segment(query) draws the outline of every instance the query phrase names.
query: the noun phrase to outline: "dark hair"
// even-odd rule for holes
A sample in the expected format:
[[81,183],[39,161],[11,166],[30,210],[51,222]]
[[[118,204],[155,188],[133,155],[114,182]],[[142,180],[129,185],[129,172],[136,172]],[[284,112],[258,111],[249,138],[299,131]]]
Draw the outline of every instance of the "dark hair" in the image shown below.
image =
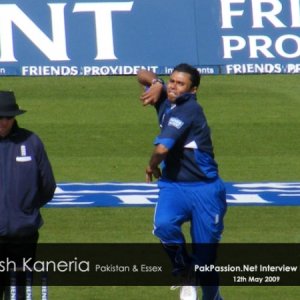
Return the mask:
[[175,71],[182,72],[190,74],[191,81],[192,83],[192,87],[198,87],[200,84],[201,75],[197,69],[190,65],[185,63],[182,63],[178,65],[173,69],[173,73]]

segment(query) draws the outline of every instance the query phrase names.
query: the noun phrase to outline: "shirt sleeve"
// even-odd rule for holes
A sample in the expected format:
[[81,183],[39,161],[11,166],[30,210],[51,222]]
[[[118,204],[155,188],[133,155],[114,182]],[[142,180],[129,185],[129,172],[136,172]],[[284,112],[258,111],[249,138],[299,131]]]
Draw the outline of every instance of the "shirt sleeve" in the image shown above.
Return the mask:
[[164,145],[167,149],[171,149],[177,141],[184,138],[191,124],[190,116],[189,118],[186,114],[180,113],[173,113],[171,112],[165,116],[166,119],[164,120],[162,128],[160,133],[155,140],[154,144],[156,145],[160,144]]

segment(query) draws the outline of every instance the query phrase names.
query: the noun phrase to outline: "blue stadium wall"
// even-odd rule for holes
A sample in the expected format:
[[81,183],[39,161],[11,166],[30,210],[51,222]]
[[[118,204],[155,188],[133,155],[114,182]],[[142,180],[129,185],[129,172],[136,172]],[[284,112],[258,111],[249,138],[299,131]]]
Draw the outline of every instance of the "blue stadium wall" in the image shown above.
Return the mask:
[[206,74],[296,73],[300,73],[300,0],[135,0],[131,1],[59,0],[16,0],[0,0],[0,76],[51,76],[128,75],[135,74],[139,68],[146,68],[160,74],[169,74],[173,66],[181,62],[187,62],[199,68],[200,72]]

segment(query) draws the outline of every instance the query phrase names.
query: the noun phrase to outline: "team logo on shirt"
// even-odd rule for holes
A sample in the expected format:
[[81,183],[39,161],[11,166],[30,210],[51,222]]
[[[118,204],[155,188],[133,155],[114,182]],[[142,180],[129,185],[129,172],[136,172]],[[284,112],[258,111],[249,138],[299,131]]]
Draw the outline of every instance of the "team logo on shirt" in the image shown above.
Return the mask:
[[168,126],[171,126],[176,128],[179,129],[184,125],[184,122],[177,118],[173,117],[171,117],[168,123]]
[[25,145],[21,145],[20,150],[20,152],[21,156],[17,156],[16,159],[17,162],[27,162],[32,160],[31,156],[27,156],[27,152],[26,147]]

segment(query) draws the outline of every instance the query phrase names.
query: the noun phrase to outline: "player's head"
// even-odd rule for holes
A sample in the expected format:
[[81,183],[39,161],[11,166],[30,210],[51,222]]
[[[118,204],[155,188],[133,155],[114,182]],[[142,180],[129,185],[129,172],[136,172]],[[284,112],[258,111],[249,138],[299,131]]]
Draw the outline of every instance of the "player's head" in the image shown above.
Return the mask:
[[183,94],[188,93],[196,93],[197,90],[200,84],[200,75],[197,69],[192,66],[188,64],[180,64],[175,67],[170,76],[170,78],[167,86],[168,98],[171,101],[176,101],[174,100]]
[[186,73],[190,75],[191,85],[191,87],[195,87],[198,88],[200,84],[201,76],[198,70],[194,67],[190,65],[185,63],[182,63],[174,67],[173,71],[182,72]]

